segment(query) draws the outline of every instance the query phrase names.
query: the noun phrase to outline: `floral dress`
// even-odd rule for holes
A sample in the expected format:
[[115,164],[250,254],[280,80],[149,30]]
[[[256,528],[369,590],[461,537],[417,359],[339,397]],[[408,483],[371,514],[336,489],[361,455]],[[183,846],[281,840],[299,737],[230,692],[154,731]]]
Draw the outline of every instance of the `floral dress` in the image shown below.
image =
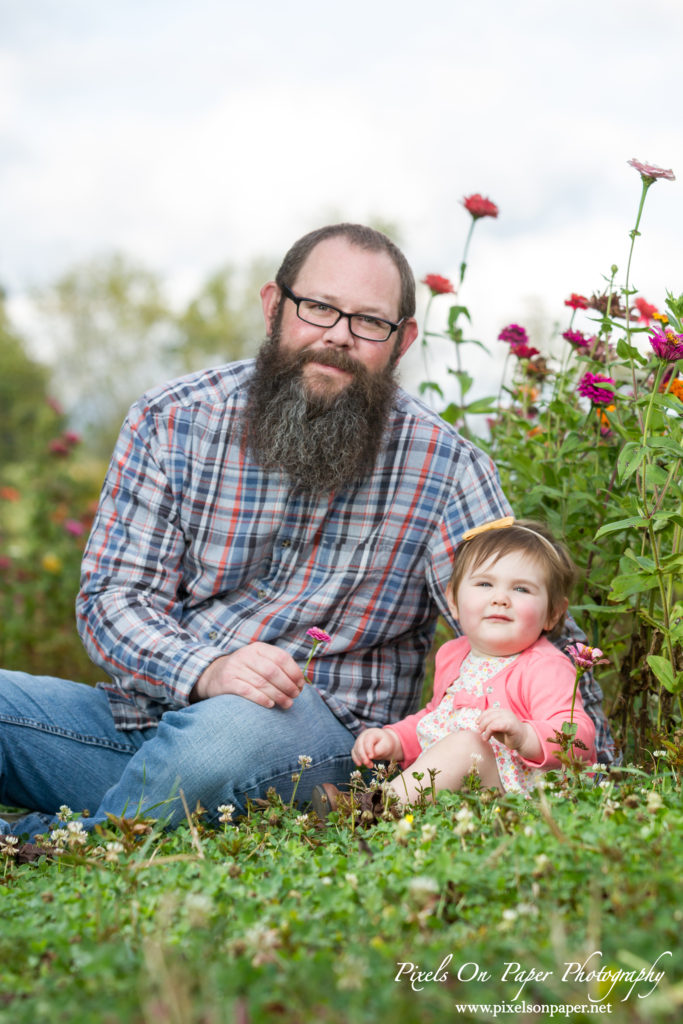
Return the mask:
[[[417,725],[417,736],[423,751],[451,733],[463,729],[477,730],[477,725],[482,709],[474,706],[456,707],[454,697],[463,691],[473,700],[485,696],[484,684],[507,665],[514,661],[517,655],[505,657],[481,657],[469,652],[463,660],[458,678],[449,686],[437,708],[423,717]],[[497,769],[505,792],[515,792],[527,795],[533,790],[540,771],[527,766],[518,753],[491,737],[489,741],[495,756]],[[487,687],[487,692],[491,692],[492,687]],[[500,706],[497,701],[492,707]]]

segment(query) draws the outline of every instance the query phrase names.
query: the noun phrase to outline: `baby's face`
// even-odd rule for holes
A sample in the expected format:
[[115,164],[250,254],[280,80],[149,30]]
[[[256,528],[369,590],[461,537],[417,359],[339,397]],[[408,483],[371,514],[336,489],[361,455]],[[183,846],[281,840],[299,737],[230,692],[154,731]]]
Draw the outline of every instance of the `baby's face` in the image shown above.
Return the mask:
[[449,607],[469,640],[474,653],[486,656],[507,656],[521,652],[535,642],[544,630],[551,629],[558,617],[550,618],[548,590],[544,572],[534,560],[522,552],[512,552],[502,557],[496,557],[464,575],[454,599],[449,594]]

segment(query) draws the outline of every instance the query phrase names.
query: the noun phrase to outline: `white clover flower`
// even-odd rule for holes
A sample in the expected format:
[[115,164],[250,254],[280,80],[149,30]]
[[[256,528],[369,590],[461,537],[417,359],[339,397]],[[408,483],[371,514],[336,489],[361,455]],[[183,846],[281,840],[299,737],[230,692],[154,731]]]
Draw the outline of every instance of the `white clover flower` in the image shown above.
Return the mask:
[[518,915],[518,911],[513,908],[505,908],[502,913],[502,921],[512,923],[517,919]]
[[312,759],[309,755],[298,755],[298,762],[303,770],[309,767],[313,764]]
[[412,818],[408,816],[400,819],[396,824],[395,829],[395,833],[398,839],[405,839],[412,830]]
[[455,815],[456,823],[454,830],[456,835],[463,836],[475,830],[474,815],[469,806],[463,805]]
[[530,837],[534,836],[535,835],[535,831],[534,830],[530,825],[526,825],[524,828],[523,832],[525,836]]
[[408,886],[408,890],[411,897],[419,903],[423,903],[430,902],[434,896],[438,896],[440,890],[437,882],[434,878],[426,876],[418,876],[410,880]]
[[202,893],[189,893],[184,901],[190,926],[198,928],[205,927],[208,925],[213,908],[213,904],[210,898]]
[[350,778],[353,782],[362,781],[362,774],[360,770],[356,769],[350,774]]
[[324,885],[328,886],[332,884],[332,879],[328,876],[322,876],[320,879],[321,884]]
[[219,813],[219,822],[225,824],[226,824],[232,821],[235,810],[234,804],[220,804],[217,809]]
[[437,833],[437,826],[431,823],[427,823],[422,825],[421,832],[421,837],[423,841],[428,842],[432,841],[435,837]]
[[296,825],[304,825],[309,821],[309,816],[306,812],[302,814],[299,814],[295,820]]
[[57,814],[57,819],[62,822],[67,822],[73,818],[73,812],[66,804],[61,805]]
[[346,881],[353,889],[357,889],[358,885],[358,879],[357,875],[351,872],[347,872],[344,877]]
[[618,801],[615,801],[609,797],[605,799],[604,808],[604,813],[606,817],[611,817],[618,811],[620,806]]
[[646,808],[649,813],[655,813],[664,806],[664,803],[661,794],[655,791],[649,791],[646,798]]
[[666,750],[654,750],[652,756],[656,758],[663,757],[667,757],[668,753]]
[[105,860],[109,862],[117,862],[120,854],[124,852],[124,847],[122,843],[118,841],[111,841],[106,843],[105,850]]

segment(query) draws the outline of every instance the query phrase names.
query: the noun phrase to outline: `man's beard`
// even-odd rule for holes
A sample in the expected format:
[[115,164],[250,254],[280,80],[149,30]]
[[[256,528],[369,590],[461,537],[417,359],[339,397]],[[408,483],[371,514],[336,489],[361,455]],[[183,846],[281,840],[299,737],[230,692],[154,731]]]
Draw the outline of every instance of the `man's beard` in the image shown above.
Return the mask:
[[[396,370],[397,358],[393,357],[385,369],[373,374],[361,363],[340,349],[307,350],[289,353],[281,349],[279,325],[276,321],[271,337],[265,341],[258,354],[254,375],[250,383],[245,428],[246,441],[257,462],[265,469],[279,469],[286,473],[297,488],[315,494],[339,490],[367,476],[375,465],[397,386]],[[317,393],[304,380],[303,369],[310,361],[339,368],[352,374],[352,379],[341,391],[332,395],[325,394],[323,384]]]

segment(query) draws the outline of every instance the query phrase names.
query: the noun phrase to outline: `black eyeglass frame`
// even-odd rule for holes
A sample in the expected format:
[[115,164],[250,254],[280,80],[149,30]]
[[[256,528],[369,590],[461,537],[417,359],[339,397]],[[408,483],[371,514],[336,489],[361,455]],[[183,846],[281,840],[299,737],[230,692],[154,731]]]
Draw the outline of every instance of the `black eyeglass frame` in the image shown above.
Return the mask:
[[[370,314],[344,312],[331,304],[305,296],[297,296],[287,285],[279,285],[283,294],[295,304],[298,318],[307,324],[325,329],[335,326],[341,318],[347,318],[349,325],[349,330],[353,337],[379,344],[383,344],[390,340],[392,334],[404,323],[406,317],[395,323],[384,318]],[[380,339],[367,337],[354,331],[352,325],[352,317],[370,316],[378,322],[386,325],[389,330],[386,338]],[[305,301],[324,306],[338,314],[333,323],[326,325],[318,324],[306,319],[300,312],[300,303]]]

